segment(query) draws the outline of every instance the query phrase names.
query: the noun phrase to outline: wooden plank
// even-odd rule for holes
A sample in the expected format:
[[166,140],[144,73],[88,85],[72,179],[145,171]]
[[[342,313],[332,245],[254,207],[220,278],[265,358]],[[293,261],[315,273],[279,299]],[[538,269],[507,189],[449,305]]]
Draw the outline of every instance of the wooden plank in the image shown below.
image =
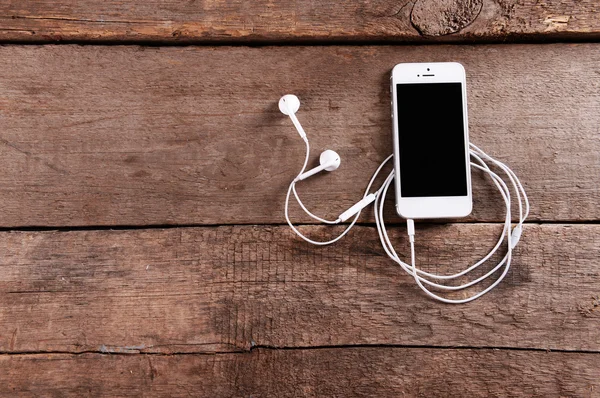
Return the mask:
[[[411,278],[384,256],[373,227],[358,227],[336,246],[320,248],[304,245],[285,227],[210,227],[117,231],[17,232],[0,234],[0,251],[3,256],[0,272],[0,352],[146,352],[153,353],[214,352],[249,350],[254,345],[274,347],[299,347],[380,344],[421,346],[509,347],[546,349],[600,351],[600,291],[598,287],[600,248],[600,225],[527,225],[521,245],[516,252],[512,270],[500,286],[481,299],[464,306],[444,305],[424,297]],[[425,269],[443,272],[460,269],[484,255],[492,247],[500,226],[487,224],[418,225],[417,230],[417,261]],[[404,227],[392,229],[391,234],[400,254],[406,257],[407,245]],[[306,226],[306,232],[321,239],[329,235],[330,229]]]
[[[600,44],[560,45],[376,47],[150,48],[145,47],[13,46],[0,48],[0,153],[5,165],[0,177],[1,226],[54,226],[283,223],[283,199],[289,182],[299,170],[306,149],[290,123],[277,109],[278,98],[287,92],[297,93],[303,103],[298,115],[310,137],[312,147],[311,166],[323,149],[335,149],[342,156],[342,167],[333,174],[313,178],[297,188],[314,213],[334,218],[358,200],[370,175],[391,151],[388,80],[390,70],[397,62],[458,60],[466,66],[469,82],[471,140],[510,165],[522,179],[532,200],[532,220],[585,221],[600,219],[599,185],[600,165],[600,115],[599,86]],[[489,182],[474,178],[475,209],[470,221],[499,221],[503,219],[501,200]],[[298,222],[311,222],[307,216],[294,216]],[[390,212],[390,221],[399,219]]]
[[102,397],[135,396],[278,397],[364,397],[368,396],[387,397],[410,396],[456,397],[523,396],[563,397],[567,396],[596,397],[600,386],[598,371],[600,364],[600,354],[580,353],[491,350],[447,350],[392,348],[349,348],[306,350],[273,350],[257,349],[248,354],[192,355],[161,356],[151,355],[25,355],[0,357],[0,394],[7,396],[97,396]]
[[178,2],[174,0],[164,1],[133,1],[111,0],[100,2],[67,0],[51,1],[5,2],[0,8],[0,40],[25,42],[88,41],[182,43],[315,41],[351,41],[384,40],[404,42],[443,41],[502,41],[518,39],[598,39],[600,31],[597,2],[593,0],[549,0],[542,3],[532,0],[523,1],[509,0],[426,0],[386,2],[370,2],[354,1],[334,2],[307,0],[291,2],[262,0],[253,2],[229,1]]

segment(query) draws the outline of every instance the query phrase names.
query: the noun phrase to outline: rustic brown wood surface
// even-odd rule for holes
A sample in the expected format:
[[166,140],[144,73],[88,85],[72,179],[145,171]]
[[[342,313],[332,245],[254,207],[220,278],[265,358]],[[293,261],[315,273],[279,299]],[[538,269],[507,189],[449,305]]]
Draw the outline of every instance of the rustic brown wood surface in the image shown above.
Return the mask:
[[[314,397],[481,396],[600,397],[600,42],[600,4],[595,0],[531,0],[271,1],[41,0],[0,3],[0,156],[3,160],[0,188],[0,396],[105,396]],[[482,299],[460,306],[443,305],[427,298],[380,247],[370,210],[344,240],[331,247],[309,247],[283,225],[284,192],[303,161],[304,147],[288,119],[276,109],[280,95],[294,92],[303,101],[298,116],[311,138],[311,166],[323,149],[334,149],[343,156],[340,170],[305,181],[298,190],[312,211],[332,219],[356,202],[375,167],[391,152],[389,74],[395,63],[458,60],[467,69],[470,139],[511,166],[520,177],[532,201],[530,222],[514,255],[511,271],[500,285]],[[476,261],[492,247],[502,227],[502,204],[487,180],[474,173],[474,214],[456,224],[417,224],[417,261],[424,269],[448,274]],[[391,238],[405,259],[408,252],[405,228],[388,203]],[[321,240],[342,230],[306,224],[302,231]],[[398,46],[394,43],[451,43],[462,45]],[[309,224],[313,221],[292,208],[294,221]],[[162,46],[193,43],[209,46]]]
[[354,396],[381,397],[415,396],[456,397],[524,396],[549,397],[596,397],[600,388],[598,373],[600,366],[600,355],[581,353],[501,351],[494,350],[448,349],[443,350],[380,347],[376,348],[350,348],[299,350],[273,350],[257,349],[245,354],[191,355],[179,356],[145,355],[25,355],[0,357],[0,394],[4,396],[97,396],[106,397],[123,396],[290,397],[350,397]]
[[[543,349],[600,352],[600,290],[598,286],[600,249],[600,225],[528,225],[515,256],[512,270],[503,283],[481,300],[462,306],[439,305],[420,293],[413,280],[384,255],[373,227],[357,227],[346,240],[326,248],[308,246],[295,239],[287,227],[214,227],[111,231],[17,232],[0,234],[0,251],[3,255],[0,300],[0,353],[48,352],[164,353],[244,351],[254,346],[277,347],[301,347],[355,345],[447,346]],[[487,253],[501,227],[496,224],[419,225],[417,240],[417,261],[426,269],[441,272],[463,268]],[[391,231],[400,253],[408,252],[404,226]],[[310,226],[305,231],[321,239],[332,232],[326,228]]]
[[[519,174],[533,203],[531,219],[543,221],[594,221],[600,219],[599,183],[600,167],[600,82],[600,44],[552,45],[313,47],[186,47],[182,48],[48,46],[13,46],[0,48],[0,155],[5,162],[0,178],[0,201],[3,205],[0,227],[58,226],[282,223],[284,192],[303,161],[305,148],[289,120],[276,109],[280,95],[290,92],[298,94],[303,104],[298,115],[311,139],[313,165],[322,150],[329,148],[340,152],[343,164],[334,174],[317,176],[298,187],[308,206],[318,214],[334,218],[358,200],[371,173],[392,150],[388,75],[397,62],[454,60],[462,62],[467,68],[471,140],[507,163]],[[483,178],[474,178],[475,211],[469,221],[501,221],[503,217],[499,196]],[[306,216],[293,217],[300,222],[312,221]],[[390,211],[390,220],[400,220]]]
[[550,0],[542,2],[533,0],[411,0],[389,1],[325,1],[321,0],[279,1],[179,1],[137,0],[133,1],[113,0],[102,1],[84,0],[37,1],[10,1],[0,5],[0,40],[46,42],[70,40],[91,42],[95,41],[176,43],[181,42],[207,43],[222,42],[281,42],[302,40],[323,41],[359,41],[374,40],[397,41],[497,41],[533,39],[598,39],[600,32],[599,4],[594,0]]

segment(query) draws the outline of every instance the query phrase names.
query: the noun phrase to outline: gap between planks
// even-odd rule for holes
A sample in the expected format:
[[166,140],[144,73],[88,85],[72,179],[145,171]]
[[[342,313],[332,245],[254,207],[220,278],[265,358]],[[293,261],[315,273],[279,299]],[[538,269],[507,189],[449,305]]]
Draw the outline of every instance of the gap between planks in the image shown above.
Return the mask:
[[[9,227],[0,227],[0,233],[7,232],[66,232],[89,231],[102,231],[155,230],[178,229],[233,227],[284,227],[289,224],[283,223],[244,223],[224,224],[173,224],[125,225],[105,226],[101,225],[81,226],[31,226]],[[600,224],[600,220],[581,220],[559,221],[547,220],[549,221],[525,221],[523,225],[535,226],[544,225],[595,225]],[[464,221],[458,220],[434,222],[430,220],[426,222],[416,224],[419,226],[427,226],[457,224],[468,225],[503,225],[505,222],[498,222],[478,221],[468,220]],[[405,225],[407,221],[387,221],[385,226],[396,227]],[[314,223],[298,222],[293,225],[298,227],[307,226],[328,226],[321,223]],[[375,228],[377,224],[370,222],[356,222],[354,226],[371,227]],[[335,225],[339,226],[349,226],[348,222]],[[518,222],[513,220],[512,225]]]
[[15,356],[56,355],[70,355],[74,356],[90,354],[96,354],[110,356],[120,355],[124,356],[139,355],[162,356],[198,356],[203,355],[207,356],[218,355],[245,354],[261,350],[284,351],[336,350],[359,349],[397,349],[430,350],[453,350],[458,351],[462,350],[479,351],[509,351],[532,352],[572,353],[577,354],[600,354],[600,351],[594,350],[545,349],[539,348],[480,346],[443,346],[421,345],[387,344],[351,344],[349,345],[292,346],[289,347],[285,346],[256,345],[252,346],[248,349],[237,349],[232,351],[194,352],[185,351],[153,352],[149,352],[142,350],[110,351],[94,350],[70,351],[59,351],[55,350],[45,351],[30,351],[0,352],[0,356],[10,357]]

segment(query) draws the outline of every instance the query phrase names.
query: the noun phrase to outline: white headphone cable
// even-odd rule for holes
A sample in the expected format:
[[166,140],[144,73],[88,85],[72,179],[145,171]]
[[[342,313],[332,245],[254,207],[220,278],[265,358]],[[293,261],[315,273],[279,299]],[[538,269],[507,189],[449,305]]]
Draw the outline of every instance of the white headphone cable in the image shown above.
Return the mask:
[[[333,221],[318,217],[307,209],[297,193],[295,184],[307,176],[300,178],[305,172],[309,159],[310,147],[306,134],[285,101],[282,105],[290,116],[306,145],[305,160],[301,170],[288,187],[285,203],[285,218],[291,229],[306,242],[316,245],[328,245],[338,241],[350,231],[357,221],[364,207],[373,202],[377,230],[385,253],[406,272],[413,277],[419,288],[432,298],[447,303],[464,303],[477,299],[497,286],[507,274],[512,261],[512,251],[520,239],[524,222],[528,216],[530,208],[528,198],[520,181],[514,172],[503,163],[494,159],[471,142],[469,155],[475,160],[470,163],[471,167],[481,170],[490,177],[499,191],[506,205],[506,215],[503,229],[498,241],[488,254],[474,264],[460,272],[450,275],[439,275],[426,272],[417,268],[414,244],[415,238],[414,220],[407,219],[407,225],[411,254],[411,263],[407,264],[400,259],[389,238],[384,220],[384,203],[389,188],[394,178],[394,171],[390,172],[381,187],[373,193],[369,194],[370,189],[382,169],[393,156],[388,156],[380,165],[372,176],[360,201]],[[305,236],[294,226],[289,217],[289,201],[291,192],[304,212],[317,221],[332,225],[338,224],[353,216],[352,221],[339,236],[327,241],[316,241]],[[463,276],[477,269],[495,254],[506,238],[507,252],[497,265],[485,274],[467,283],[453,286],[436,283],[430,280],[452,280]],[[444,291],[455,291],[465,289],[484,281],[505,266],[495,281],[483,290],[465,299],[449,299],[432,292],[425,285]],[[510,181],[516,195],[520,219],[511,231],[511,196],[509,188],[500,176],[489,168],[486,160],[504,172]]]
[[[411,249],[411,264],[406,264],[400,260],[389,239],[383,218],[383,204],[389,187],[394,177],[393,171],[385,181],[375,202],[375,217],[378,231],[382,245],[389,257],[396,262],[408,273],[413,276],[418,286],[427,294],[434,299],[448,303],[465,303],[480,297],[498,285],[506,275],[510,267],[512,259],[512,251],[518,242],[522,231],[522,226],[529,213],[529,202],[526,194],[517,176],[508,167],[492,158],[477,147],[471,144],[470,154],[479,164],[472,162],[471,166],[480,169],[490,176],[499,190],[506,204],[506,212],[505,225],[499,240],[492,250],[483,258],[476,263],[461,272],[451,275],[436,275],[418,269],[415,264],[414,233],[414,220],[407,220],[407,226]],[[454,279],[463,276],[476,269],[488,260],[498,249],[506,237],[507,241],[507,252],[503,259],[491,270],[484,275],[470,282],[457,286],[450,286],[435,283],[425,278],[446,280]],[[461,290],[474,285],[488,278],[501,268],[506,263],[502,273],[490,286],[474,295],[464,299],[455,300],[442,297],[432,292],[423,285],[423,283],[442,290]],[[481,157],[485,157],[505,172],[513,185],[519,203],[519,221],[511,233],[511,220],[510,193],[504,181],[488,167]],[[525,203],[525,213],[523,215],[521,195]]]
[[[342,221],[338,218],[337,220],[333,221],[326,220],[311,213],[305,206],[300,199],[296,191],[295,187],[298,177],[303,174],[307,166],[310,152],[310,146],[307,137],[302,137],[306,145],[306,151],[305,160],[302,168],[294,180],[290,184],[286,196],[284,213],[286,221],[292,230],[301,238],[307,242],[316,245],[328,245],[336,242],[346,235],[356,222],[361,214],[360,210],[357,212],[352,221],[344,231],[335,238],[328,241],[316,241],[307,237],[303,234],[294,226],[289,217],[289,204],[290,194],[293,192],[298,203],[305,213],[315,220],[328,224],[338,224]],[[384,167],[387,161],[391,159],[393,155],[389,155],[380,165],[373,175],[365,191],[362,199],[366,199],[369,194],[369,191],[381,169]]]
[[[465,303],[480,297],[498,285],[506,275],[510,267],[512,259],[512,250],[520,238],[523,224],[529,213],[529,202],[524,189],[516,174],[505,165],[489,156],[474,144],[470,144],[470,154],[476,162],[471,162],[471,166],[481,170],[489,175],[499,191],[506,205],[505,225],[498,241],[488,254],[474,264],[460,272],[450,275],[439,275],[426,272],[417,268],[415,262],[414,233],[414,220],[407,220],[411,250],[411,264],[404,263],[397,254],[389,238],[383,216],[383,205],[394,176],[393,170],[388,176],[380,189],[375,192],[374,210],[377,229],[383,248],[390,258],[401,266],[403,270],[412,276],[419,287],[428,295],[434,299],[448,303]],[[295,189],[296,179],[290,185],[286,196],[285,211],[286,220],[295,233],[309,243],[317,245],[326,245],[336,242],[349,232],[356,222],[360,215],[360,211],[355,215],[352,221],[340,235],[329,241],[315,241],[302,234],[291,222],[288,211],[290,195],[293,191],[295,197],[302,208],[307,214],[316,220],[330,224],[338,224],[340,220],[331,221],[323,219],[311,213],[301,201]],[[484,275],[464,284],[456,286],[449,286],[433,282],[428,279],[447,280],[456,279],[473,271],[483,264],[496,253],[506,237],[507,243],[507,253],[499,263]],[[496,273],[504,264],[504,269],[499,277],[487,288],[470,297],[463,299],[450,299],[442,297],[430,291],[424,284],[439,289],[449,291],[461,290],[479,283]],[[485,162],[483,158],[489,161],[502,170],[508,177],[516,193],[519,211],[519,220],[511,233],[511,210],[510,191],[499,175],[493,172]],[[362,198],[367,197],[374,182],[381,170],[392,157],[390,154],[381,164],[372,176]],[[307,150],[304,165],[298,175],[302,174],[306,168],[308,161],[310,149],[308,140],[304,138]],[[525,201],[525,211],[523,211],[522,201]]]

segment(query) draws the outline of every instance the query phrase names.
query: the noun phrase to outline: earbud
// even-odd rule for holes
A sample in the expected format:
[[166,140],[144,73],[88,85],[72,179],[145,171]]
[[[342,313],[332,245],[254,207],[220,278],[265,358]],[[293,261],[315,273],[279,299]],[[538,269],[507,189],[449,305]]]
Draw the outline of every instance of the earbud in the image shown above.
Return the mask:
[[[299,175],[294,181],[301,181],[324,170],[327,171],[331,171],[335,170],[340,166],[341,160],[339,155],[335,152],[331,150],[325,150],[320,156],[320,166],[319,166]],[[282,113],[289,116],[301,137],[308,143],[306,136],[306,134],[295,115],[300,106],[300,102],[297,96],[289,94],[280,98],[278,106]]]
[[282,96],[279,102],[279,108],[282,113],[289,116],[298,132],[303,139],[306,139],[306,135],[295,114],[298,110],[300,106],[300,102],[297,96],[290,94]]
[[[298,132],[306,144],[306,160],[298,176],[291,182],[286,196],[285,205],[285,217],[288,224],[294,232],[307,241],[314,244],[321,245],[329,244],[341,239],[355,223],[361,210],[375,201],[377,197],[377,193],[365,194],[361,200],[343,213],[334,221],[326,220],[315,215],[307,209],[300,199],[295,189],[295,184],[324,170],[329,171],[335,170],[340,166],[341,160],[340,156],[333,150],[326,150],[320,154],[320,165],[308,171],[304,172],[310,151],[310,147],[308,139],[303,129],[295,115],[299,108],[300,104],[298,97],[290,94],[280,98],[278,106],[282,113],[289,116]],[[338,224],[346,221],[352,217],[354,218],[350,225],[337,237],[331,240],[324,242],[315,241],[305,236],[298,230],[294,226],[290,220],[288,211],[290,195],[292,191],[300,207],[312,218],[324,223],[331,224]],[[392,157],[390,155],[386,162]],[[368,188],[372,185],[372,180]]]
[[301,181],[322,171],[331,171],[335,170],[340,166],[341,160],[340,156],[336,152],[332,150],[327,150],[322,152],[320,156],[320,166],[312,169],[300,175],[296,179],[296,181]]
[[279,102],[279,108],[282,113],[286,115],[294,114],[299,110],[300,102],[297,96],[290,94],[282,96]]

